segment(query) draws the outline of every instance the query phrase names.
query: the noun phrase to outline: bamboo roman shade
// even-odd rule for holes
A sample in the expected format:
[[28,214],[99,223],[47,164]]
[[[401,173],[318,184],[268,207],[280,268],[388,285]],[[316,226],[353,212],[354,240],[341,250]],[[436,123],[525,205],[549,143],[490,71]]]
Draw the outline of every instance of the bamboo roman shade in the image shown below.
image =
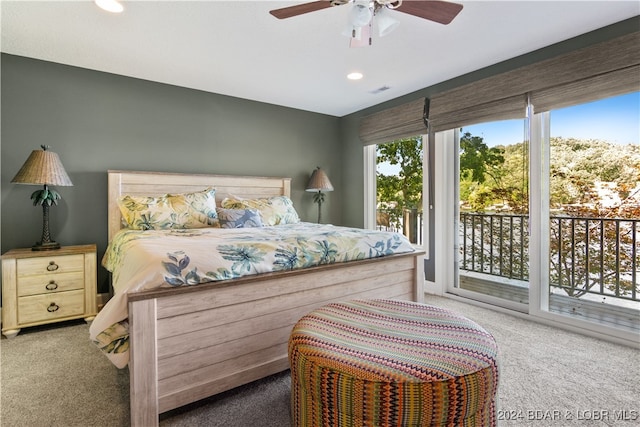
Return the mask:
[[414,101],[367,116],[362,119],[360,126],[360,138],[365,145],[379,144],[426,133],[427,129],[426,125],[424,121],[425,99],[421,98]]
[[[471,103],[469,106],[465,106],[466,97],[451,97],[452,102],[435,102],[435,97],[433,101],[434,108],[430,117],[430,121],[431,131],[436,132],[456,128],[461,126],[493,121],[523,118],[526,116],[526,106],[527,108],[526,96],[522,95],[517,95],[508,97],[490,100],[479,104]],[[469,91],[477,90],[473,87],[469,87]]]
[[434,132],[466,125],[489,121],[525,117],[526,96],[531,95],[531,101],[536,112],[541,112],[640,90],[640,31],[629,34],[522,67],[435,95],[431,100],[431,110],[430,123]]
[[[640,90],[640,32],[634,32],[622,36],[474,82],[434,95],[430,100],[429,123],[430,131],[436,132],[472,124],[525,117],[527,98],[530,98],[536,112],[547,111]],[[398,138],[395,133],[384,128],[398,127],[393,118],[397,118],[404,123],[422,123],[422,99],[363,118],[361,129],[361,139],[366,144],[386,142]],[[406,137],[424,133],[424,128],[418,129],[405,126],[408,132],[410,128],[414,133],[400,132]],[[374,122],[377,126],[375,132],[370,131]],[[411,118],[400,115],[411,114]],[[380,120],[386,116],[385,123]],[[374,132],[376,137],[370,137]]]
[[628,67],[565,84],[545,89],[532,92],[531,101],[534,106],[536,112],[542,112],[565,107],[577,104],[589,102],[608,97],[620,95],[640,90],[640,65],[633,65]]

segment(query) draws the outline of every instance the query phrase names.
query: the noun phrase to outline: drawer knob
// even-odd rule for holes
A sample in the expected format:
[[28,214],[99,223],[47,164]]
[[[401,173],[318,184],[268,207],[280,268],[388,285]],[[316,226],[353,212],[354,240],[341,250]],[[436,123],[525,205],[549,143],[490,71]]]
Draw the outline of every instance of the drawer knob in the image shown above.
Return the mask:
[[55,271],[60,267],[54,262],[56,261],[50,261],[48,266],[45,268],[49,271]]
[[47,311],[49,312],[53,312],[57,311],[60,307],[54,302],[53,302],[47,307]]
[[50,291],[55,290],[58,288],[58,284],[54,281],[52,280],[46,285],[46,289]]

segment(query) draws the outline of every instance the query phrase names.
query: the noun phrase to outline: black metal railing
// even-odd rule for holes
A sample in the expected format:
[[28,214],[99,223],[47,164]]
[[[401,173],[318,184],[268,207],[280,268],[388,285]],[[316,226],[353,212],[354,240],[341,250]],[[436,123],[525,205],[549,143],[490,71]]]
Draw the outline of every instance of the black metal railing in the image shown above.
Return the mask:
[[461,269],[525,281],[529,278],[528,261],[528,217],[520,215],[461,213],[460,218],[460,231]]
[[[640,219],[598,218],[551,216],[549,249],[550,285],[564,291],[567,295],[577,297],[587,294],[593,294],[638,301],[640,268]],[[528,216],[524,215],[473,213],[460,213],[460,269],[524,281],[529,279],[528,248],[529,244]]]

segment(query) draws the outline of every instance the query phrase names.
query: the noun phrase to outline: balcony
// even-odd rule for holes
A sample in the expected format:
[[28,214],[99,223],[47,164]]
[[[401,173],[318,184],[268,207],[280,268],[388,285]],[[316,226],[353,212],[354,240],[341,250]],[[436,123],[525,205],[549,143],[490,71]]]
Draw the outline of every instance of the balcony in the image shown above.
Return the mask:
[[[549,264],[550,278],[549,311],[633,332],[640,334],[640,219],[550,216]],[[459,225],[459,287],[468,290],[524,304],[529,304],[528,216],[513,214],[461,213]],[[416,210],[389,210],[377,210],[377,229],[401,232],[413,243],[422,244],[422,213]]]
[[[640,332],[640,301],[639,297],[640,255],[640,220],[636,219],[571,217],[567,216],[550,216],[549,263],[549,311],[635,332]],[[461,213],[459,227],[459,248],[460,288],[474,291],[521,303],[528,304],[529,265],[528,260],[528,219],[527,215],[474,213]]]

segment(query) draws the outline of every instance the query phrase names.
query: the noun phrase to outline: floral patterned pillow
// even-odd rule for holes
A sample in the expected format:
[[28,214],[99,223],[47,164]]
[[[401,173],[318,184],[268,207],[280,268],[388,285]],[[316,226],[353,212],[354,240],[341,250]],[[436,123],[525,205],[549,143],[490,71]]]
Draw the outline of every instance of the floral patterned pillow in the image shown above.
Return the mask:
[[221,228],[237,228],[260,227],[264,227],[260,213],[256,210],[250,209],[228,209],[220,208],[217,210]]
[[227,209],[254,209],[260,212],[264,225],[270,226],[284,224],[293,224],[301,222],[290,198],[286,196],[276,196],[268,198],[254,199],[245,199],[233,196],[222,200],[221,207]]
[[117,201],[125,223],[128,228],[141,230],[160,229],[186,229],[210,227],[219,227],[219,222],[216,210],[215,189],[210,188],[200,192],[188,193],[172,195],[168,194],[156,197],[134,196],[125,195]]

